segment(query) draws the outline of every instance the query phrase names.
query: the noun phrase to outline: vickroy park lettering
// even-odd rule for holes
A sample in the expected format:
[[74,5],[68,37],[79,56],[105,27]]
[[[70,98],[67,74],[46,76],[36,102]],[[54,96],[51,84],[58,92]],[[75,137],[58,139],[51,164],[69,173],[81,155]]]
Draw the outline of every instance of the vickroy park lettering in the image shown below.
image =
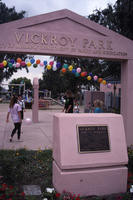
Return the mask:
[[27,52],[32,52],[36,51],[42,53],[42,52],[47,54],[47,53],[51,52],[51,54],[57,54],[74,55],[76,56],[81,55],[81,56],[100,57],[100,58],[110,56],[114,58],[118,56],[121,57],[125,57],[126,59],[127,53],[126,51],[122,51],[122,52],[114,47],[113,41],[110,40],[106,38],[94,38],[85,36],[77,35],[72,35],[63,33],[45,32],[25,32],[15,31],[9,40],[5,41],[0,40],[0,50],[7,51],[11,51],[11,49],[15,49],[15,47],[17,51],[21,50],[22,52],[26,51]]
[[[78,38],[73,38],[69,36],[65,35],[61,36],[52,35],[47,33],[27,33],[21,32],[23,33],[15,32],[15,36],[17,43],[21,43],[22,42],[26,44],[30,44],[30,43],[43,45],[50,46],[61,46],[66,47],[68,46],[72,48],[76,47],[78,44]],[[82,39],[80,47],[84,49],[85,48],[96,50],[112,50],[112,41],[107,41],[105,42],[101,40],[96,41],[89,39]]]

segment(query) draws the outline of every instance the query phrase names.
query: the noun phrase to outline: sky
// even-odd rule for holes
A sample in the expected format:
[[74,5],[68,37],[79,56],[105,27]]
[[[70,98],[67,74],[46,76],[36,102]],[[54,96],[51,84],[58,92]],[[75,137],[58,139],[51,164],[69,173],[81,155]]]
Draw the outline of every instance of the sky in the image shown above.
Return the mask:
[[[4,2],[8,8],[10,8],[14,6],[17,12],[19,12],[23,10],[26,11],[26,15],[24,16],[29,17],[34,16],[51,12],[63,9],[68,9],[78,14],[86,17],[87,16],[90,14],[92,14],[95,9],[102,9],[106,8],[108,3],[114,5],[116,1],[117,0],[2,0],[3,4]],[[43,67],[40,67],[36,68],[30,67],[29,69],[29,73],[27,73],[25,69],[21,70],[17,70],[19,71],[13,75],[8,81],[4,81],[4,83],[8,83],[10,81],[15,78],[24,77],[28,77],[26,78],[31,79],[31,83],[33,81],[33,77],[35,77],[42,78]],[[49,61],[49,57],[36,56],[35,59],[45,60],[46,58],[48,62]]]

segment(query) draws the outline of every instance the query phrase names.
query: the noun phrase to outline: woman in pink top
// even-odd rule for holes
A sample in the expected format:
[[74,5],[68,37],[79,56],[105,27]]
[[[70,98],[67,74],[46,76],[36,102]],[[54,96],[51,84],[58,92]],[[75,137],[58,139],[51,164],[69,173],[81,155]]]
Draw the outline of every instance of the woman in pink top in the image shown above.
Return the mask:
[[14,124],[14,128],[11,134],[10,142],[12,142],[12,139],[14,135],[16,132],[17,131],[18,140],[20,140],[20,136],[21,130],[20,132],[21,128],[21,106],[16,102],[18,101],[17,97],[13,96],[11,99],[7,115],[7,119],[6,122],[9,122],[9,116],[11,113],[11,117],[12,119]]

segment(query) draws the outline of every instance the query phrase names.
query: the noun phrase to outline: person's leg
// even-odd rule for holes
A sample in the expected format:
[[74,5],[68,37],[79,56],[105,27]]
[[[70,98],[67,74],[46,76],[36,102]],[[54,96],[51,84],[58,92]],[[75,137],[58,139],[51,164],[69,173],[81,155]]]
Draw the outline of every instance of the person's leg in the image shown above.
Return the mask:
[[14,129],[12,131],[10,141],[11,142],[13,137],[16,132],[17,128],[17,123],[14,123]]
[[[23,120],[23,115],[24,117],[23,113],[23,109],[22,108],[21,115],[21,120]],[[22,128],[22,121],[21,123],[20,132],[23,133]]]
[[18,141],[20,139],[21,129],[21,123],[17,123],[17,129]]

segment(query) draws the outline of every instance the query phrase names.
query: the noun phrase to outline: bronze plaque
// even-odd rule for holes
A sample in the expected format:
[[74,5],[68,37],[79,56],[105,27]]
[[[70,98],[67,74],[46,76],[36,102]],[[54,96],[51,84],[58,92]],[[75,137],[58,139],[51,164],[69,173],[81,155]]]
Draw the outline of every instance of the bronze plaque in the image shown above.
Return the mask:
[[110,144],[109,139],[108,126],[106,125],[77,125],[78,141],[79,151],[80,153],[95,152],[99,152],[110,151]]

